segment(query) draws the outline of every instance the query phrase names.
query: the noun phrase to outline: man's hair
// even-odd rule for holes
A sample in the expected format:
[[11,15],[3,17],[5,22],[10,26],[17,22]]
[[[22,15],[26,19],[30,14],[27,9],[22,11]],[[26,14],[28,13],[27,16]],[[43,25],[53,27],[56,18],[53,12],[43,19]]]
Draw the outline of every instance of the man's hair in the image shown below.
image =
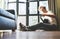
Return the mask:
[[40,8],[42,8],[46,9],[46,7],[44,6],[40,6]]

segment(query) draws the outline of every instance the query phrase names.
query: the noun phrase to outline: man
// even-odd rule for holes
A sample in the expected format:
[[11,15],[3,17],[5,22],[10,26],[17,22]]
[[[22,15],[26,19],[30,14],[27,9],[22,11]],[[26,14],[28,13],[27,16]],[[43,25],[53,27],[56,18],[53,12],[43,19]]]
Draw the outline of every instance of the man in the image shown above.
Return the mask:
[[52,26],[53,24],[56,25],[56,23],[55,14],[49,11],[47,11],[45,6],[41,6],[40,8],[39,6],[40,15],[41,13],[42,17],[43,20],[48,19],[49,22]]
[[20,28],[24,31],[34,31],[40,29],[48,31],[52,31],[57,29],[55,16],[54,13],[47,11],[45,6],[41,6],[40,8],[39,6],[39,10],[42,16],[41,18],[43,21],[43,23],[39,23],[35,25],[26,27],[27,26],[24,26],[21,22],[20,24]]

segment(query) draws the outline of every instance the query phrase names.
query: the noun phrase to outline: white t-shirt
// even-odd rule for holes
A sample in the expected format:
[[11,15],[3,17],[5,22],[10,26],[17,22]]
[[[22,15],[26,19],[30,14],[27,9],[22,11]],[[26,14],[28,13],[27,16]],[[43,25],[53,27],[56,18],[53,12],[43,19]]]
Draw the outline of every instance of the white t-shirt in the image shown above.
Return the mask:
[[[50,23],[51,24],[55,24],[56,26],[56,19],[52,17],[48,16],[42,16],[43,21],[44,19],[48,19]],[[55,14],[51,12],[49,10],[46,14]],[[43,14],[45,13],[41,13],[39,14]],[[42,21],[41,20],[41,22],[42,22]]]

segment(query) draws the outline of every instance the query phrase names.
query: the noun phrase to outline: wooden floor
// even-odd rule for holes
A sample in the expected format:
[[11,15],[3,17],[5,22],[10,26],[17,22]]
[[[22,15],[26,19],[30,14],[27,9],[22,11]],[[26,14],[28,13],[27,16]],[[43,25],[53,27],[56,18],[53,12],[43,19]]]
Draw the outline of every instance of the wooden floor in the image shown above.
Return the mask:
[[16,39],[16,32],[8,33],[10,32],[4,32],[2,37],[0,37],[0,39]]
[[46,31],[38,32],[32,31],[28,32],[16,31],[18,32],[7,33],[7,32],[2,35],[4,36],[0,38],[1,39],[60,39],[60,31]]

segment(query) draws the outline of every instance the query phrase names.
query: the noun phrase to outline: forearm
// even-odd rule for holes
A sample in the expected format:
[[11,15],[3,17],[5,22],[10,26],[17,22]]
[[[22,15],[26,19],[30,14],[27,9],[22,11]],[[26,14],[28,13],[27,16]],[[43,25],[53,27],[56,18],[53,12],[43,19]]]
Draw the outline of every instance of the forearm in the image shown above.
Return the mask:
[[53,14],[49,15],[51,14],[42,14],[42,16],[47,16],[55,18],[55,15]]
[[47,15],[47,16],[55,18],[55,15]]

